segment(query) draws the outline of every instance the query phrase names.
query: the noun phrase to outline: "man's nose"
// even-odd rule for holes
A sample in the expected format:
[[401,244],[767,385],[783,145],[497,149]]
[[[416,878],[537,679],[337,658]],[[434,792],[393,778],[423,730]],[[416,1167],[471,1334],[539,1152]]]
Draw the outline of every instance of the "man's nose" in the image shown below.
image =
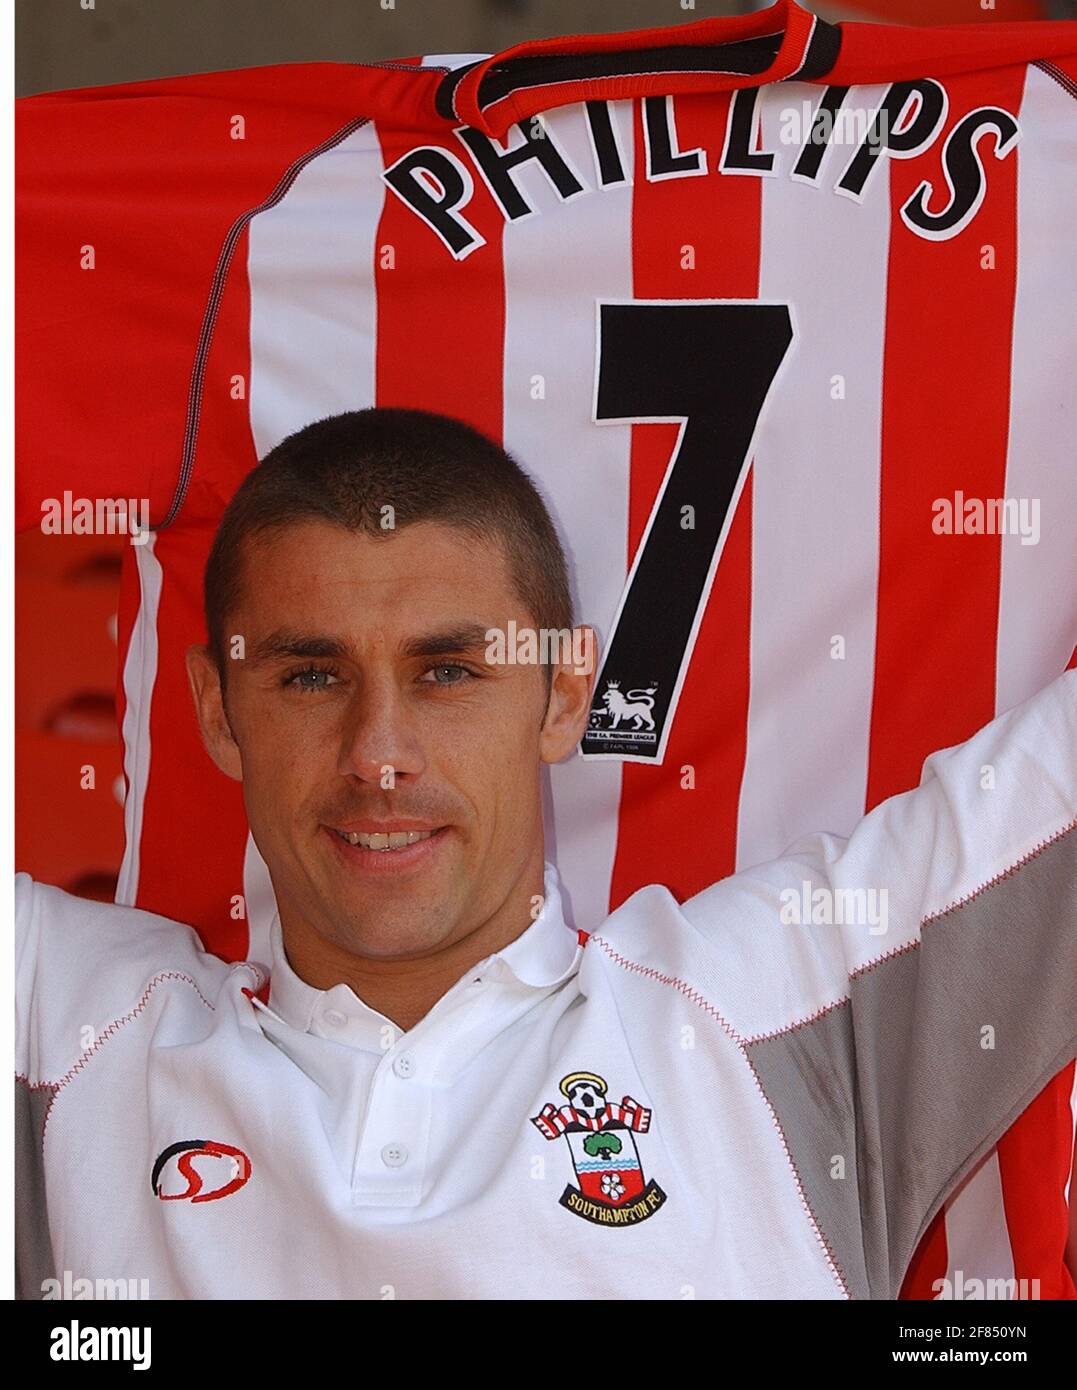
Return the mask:
[[391,788],[399,775],[416,776],[424,770],[425,762],[417,735],[408,718],[400,692],[390,681],[365,682],[348,704],[342,731],[338,772],[344,776],[353,776],[384,788]]

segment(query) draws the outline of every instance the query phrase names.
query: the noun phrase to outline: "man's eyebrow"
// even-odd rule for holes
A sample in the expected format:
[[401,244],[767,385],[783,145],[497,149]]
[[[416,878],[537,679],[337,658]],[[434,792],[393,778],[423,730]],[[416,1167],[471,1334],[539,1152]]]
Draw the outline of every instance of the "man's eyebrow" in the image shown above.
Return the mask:
[[304,634],[284,629],[279,629],[256,643],[248,654],[248,661],[256,663],[267,662],[284,658],[340,658],[346,653],[346,644],[337,638]]
[[[348,655],[349,645],[339,638],[302,633],[280,628],[254,644],[248,654],[248,661],[256,664],[291,658],[342,658]],[[410,658],[422,658],[469,652],[488,647],[487,627],[477,623],[466,623],[450,628],[429,632],[409,639],[400,646],[401,655]]]
[[489,644],[487,636],[488,627],[474,622],[438,631],[434,631],[409,639],[401,645],[401,653],[406,657],[430,657],[474,651],[479,648],[485,649]]

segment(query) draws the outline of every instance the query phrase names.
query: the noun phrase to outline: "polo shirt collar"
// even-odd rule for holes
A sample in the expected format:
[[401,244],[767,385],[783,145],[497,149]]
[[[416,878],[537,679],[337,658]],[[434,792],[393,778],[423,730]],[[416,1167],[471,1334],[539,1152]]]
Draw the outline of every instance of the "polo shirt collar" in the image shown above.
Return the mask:
[[[527,989],[546,992],[562,982],[577,971],[585,938],[565,923],[558,872],[548,861],[544,867],[544,903],[536,919],[514,940],[467,971],[466,977],[482,972],[488,978],[513,980]],[[332,1014],[345,1015],[371,1032],[372,1037],[385,1027],[396,1028],[387,1018],[360,999],[348,985],[342,982],[326,990],[317,989],[299,977],[287,959],[279,916],[275,914],[271,928],[271,973],[269,1009],[286,1023],[302,1032],[312,1032],[317,1022]]]

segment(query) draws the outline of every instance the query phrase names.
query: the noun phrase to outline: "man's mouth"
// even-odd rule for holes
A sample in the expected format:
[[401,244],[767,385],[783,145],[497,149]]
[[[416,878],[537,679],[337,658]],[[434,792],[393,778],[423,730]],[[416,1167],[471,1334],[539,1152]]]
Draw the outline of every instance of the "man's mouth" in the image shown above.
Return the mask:
[[416,830],[366,833],[357,831],[345,831],[333,827],[334,833],[347,844],[370,850],[387,852],[396,851],[421,841],[429,839],[437,832],[433,830]]
[[347,873],[383,882],[422,873],[435,863],[451,838],[453,828],[422,819],[399,816],[382,819],[363,817],[335,825],[328,821],[322,822],[321,828],[335,847],[334,856]]

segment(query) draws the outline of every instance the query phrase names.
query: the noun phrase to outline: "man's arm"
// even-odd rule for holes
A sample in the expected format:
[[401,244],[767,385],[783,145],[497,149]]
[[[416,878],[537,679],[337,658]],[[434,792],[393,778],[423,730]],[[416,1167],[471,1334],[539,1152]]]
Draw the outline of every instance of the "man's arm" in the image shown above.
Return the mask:
[[854,1296],[893,1299],[923,1231],[945,1198],[1053,1075],[1077,1054],[1077,673],[1071,672],[964,743],[928,758],[919,788],[875,807],[847,839],[817,834],[799,840],[782,859],[724,881],[683,906],[684,916],[710,938],[724,1010],[778,1122],[812,1216]]
[[40,1299],[45,1280],[55,1275],[48,1222],[42,1150],[43,1120],[56,1089],[40,1081],[33,1017],[38,922],[34,909],[32,882],[26,874],[18,874],[15,881],[14,907],[15,941],[15,1299]]
[[201,996],[210,1000],[231,969],[225,962],[204,953],[193,929],[139,910],[80,899],[18,873],[15,883],[16,1255],[16,1298],[41,1299],[44,1280],[55,1276],[46,1187],[45,1153],[51,1128],[50,1111],[65,1100],[88,1062],[135,1017],[154,982],[169,981],[172,987],[187,991],[194,982]]

